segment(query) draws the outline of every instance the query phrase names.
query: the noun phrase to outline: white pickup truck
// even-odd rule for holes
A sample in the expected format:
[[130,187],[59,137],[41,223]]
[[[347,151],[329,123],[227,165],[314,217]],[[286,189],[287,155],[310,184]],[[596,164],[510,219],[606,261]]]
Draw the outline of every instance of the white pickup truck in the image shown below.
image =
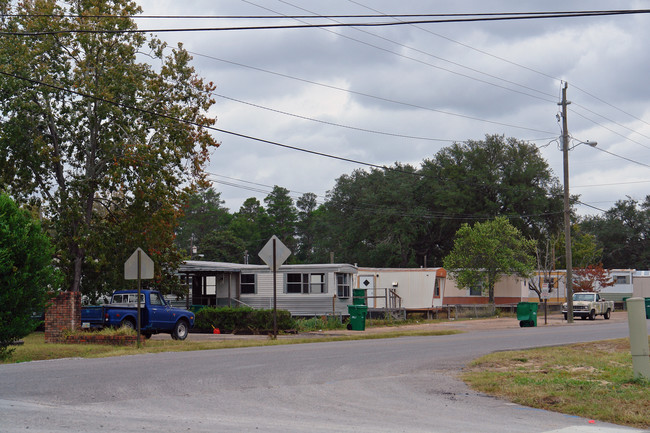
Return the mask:
[[[614,302],[605,300],[601,298],[599,293],[591,292],[578,292],[573,294],[573,316],[580,316],[583,320],[587,318],[594,320],[597,315],[603,315],[605,320],[610,319],[611,314],[614,310]],[[567,318],[567,303],[562,304],[562,311],[565,321]]]

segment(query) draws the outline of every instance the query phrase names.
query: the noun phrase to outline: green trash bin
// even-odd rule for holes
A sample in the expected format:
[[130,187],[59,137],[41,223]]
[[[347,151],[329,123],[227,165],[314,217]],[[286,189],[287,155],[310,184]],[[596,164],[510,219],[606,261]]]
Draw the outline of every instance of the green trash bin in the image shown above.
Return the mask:
[[366,305],[366,295],[367,289],[353,289],[353,305]]
[[347,327],[349,330],[361,331],[365,331],[365,322],[367,310],[367,306],[363,305],[348,305],[348,310],[350,317],[349,323]]
[[650,319],[650,297],[646,297],[645,299],[645,303],[646,319]]
[[537,327],[537,319],[538,303],[532,302],[520,302],[517,306],[517,318],[520,322],[520,327]]

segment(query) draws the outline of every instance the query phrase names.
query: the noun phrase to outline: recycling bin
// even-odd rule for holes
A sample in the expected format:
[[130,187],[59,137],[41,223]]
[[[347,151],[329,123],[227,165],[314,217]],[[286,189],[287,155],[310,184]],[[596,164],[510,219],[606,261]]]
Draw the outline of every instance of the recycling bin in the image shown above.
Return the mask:
[[537,319],[538,303],[532,302],[520,302],[517,306],[517,318],[520,322],[520,327],[537,327]]
[[353,305],[366,305],[366,295],[367,289],[355,289],[357,288],[353,289]]
[[364,305],[348,305],[348,310],[350,317],[349,325],[346,327],[350,330],[361,331],[365,331],[365,321],[368,307]]

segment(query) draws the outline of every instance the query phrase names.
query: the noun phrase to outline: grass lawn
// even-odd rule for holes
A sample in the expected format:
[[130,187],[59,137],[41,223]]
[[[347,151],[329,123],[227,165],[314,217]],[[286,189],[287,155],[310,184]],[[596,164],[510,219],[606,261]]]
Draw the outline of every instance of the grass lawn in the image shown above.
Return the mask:
[[471,363],[461,376],[473,389],[526,406],[564,413],[617,424],[646,429],[650,428],[650,382],[646,380],[633,380],[632,360],[628,338],[558,347],[544,348],[521,351],[499,352],[482,357]]

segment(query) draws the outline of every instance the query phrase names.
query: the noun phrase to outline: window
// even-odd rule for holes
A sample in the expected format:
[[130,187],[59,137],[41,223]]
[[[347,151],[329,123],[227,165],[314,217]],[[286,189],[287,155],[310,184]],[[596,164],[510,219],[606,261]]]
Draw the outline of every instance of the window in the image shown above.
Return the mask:
[[162,301],[157,293],[150,293],[150,304],[152,305],[156,305],[160,306],[164,305],[163,301]]
[[434,297],[439,298],[441,294],[441,279],[442,278],[436,277],[434,287]]
[[255,294],[256,292],[255,278],[255,274],[241,274],[240,279],[240,286],[241,294]]
[[325,274],[321,273],[315,273],[311,274],[307,273],[302,274],[300,273],[290,273],[286,275],[286,293],[300,293],[304,294],[313,293],[326,293],[325,278]]
[[336,274],[337,288],[337,296],[340,298],[350,298],[350,282],[351,278],[350,274],[338,273]]
[[325,286],[325,274],[310,274],[310,293],[326,293]]
[[616,285],[629,284],[628,276],[624,275],[619,275],[614,277],[614,281]]
[[482,291],[483,287],[482,283],[477,284],[477,285],[470,287],[470,296],[482,296]]
[[[135,293],[131,293],[127,294],[117,294],[113,295],[113,298],[111,303],[115,304],[116,303],[137,303],[137,294]],[[140,297],[141,302],[143,305],[145,301],[144,297],[144,294],[141,294]]]

